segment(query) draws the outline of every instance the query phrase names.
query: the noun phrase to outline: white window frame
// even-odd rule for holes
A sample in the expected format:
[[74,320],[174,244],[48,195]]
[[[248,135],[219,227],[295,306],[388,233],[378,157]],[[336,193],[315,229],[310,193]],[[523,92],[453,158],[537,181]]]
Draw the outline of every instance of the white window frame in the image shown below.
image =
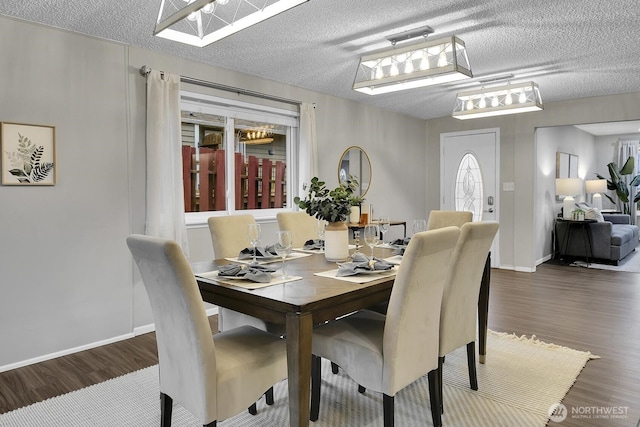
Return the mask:
[[[295,111],[232,100],[219,97],[186,91],[180,91],[180,105],[181,111],[185,110],[227,117],[232,120],[226,120],[224,138],[227,189],[226,200],[227,209],[222,211],[192,212],[185,212],[185,221],[187,226],[193,226],[207,224],[208,218],[214,216],[223,216],[242,213],[252,214],[257,221],[266,220],[273,220],[278,212],[294,210],[293,202],[298,186],[299,121],[300,113],[299,109]],[[230,190],[228,185],[235,182],[234,167],[234,150],[228,147],[234,147],[234,119],[243,119],[277,124],[286,126],[290,129],[287,133],[287,156],[286,179],[287,186],[286,207],[281,208],[235,210],[235,192]]]

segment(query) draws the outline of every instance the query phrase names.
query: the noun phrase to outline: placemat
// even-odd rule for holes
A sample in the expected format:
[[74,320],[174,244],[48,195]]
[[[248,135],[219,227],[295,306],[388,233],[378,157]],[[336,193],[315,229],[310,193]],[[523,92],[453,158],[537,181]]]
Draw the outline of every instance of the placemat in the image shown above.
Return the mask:
[[322,272],[314,273],[314,275],[323,277],[327,277],[345,281],[353,283],[365,283],[387,277],[394,276],[397,271],[397,266],[389,270],[376,274],[361,274],[350,276],[341,276],[343,277],[336,276],[338,269],[331,270]]
[[253,290],[284,283],[301,280],[302,276],[288,276],[287,278],[283,278],[280,276],[273,276],[270,282],[264,283],[253,282],[249,280],[237,279],[221,276],[223,277],[218,277],[218,270],[195,274],[195,276],[220,283],[245,289]]

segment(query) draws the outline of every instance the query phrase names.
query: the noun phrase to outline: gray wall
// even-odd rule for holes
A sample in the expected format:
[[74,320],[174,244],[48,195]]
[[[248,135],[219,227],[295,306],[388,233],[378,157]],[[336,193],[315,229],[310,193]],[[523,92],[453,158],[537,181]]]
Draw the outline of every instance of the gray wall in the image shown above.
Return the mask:
[[[366,199],[380,212],[384,210],[397,219],[411,219],[426,212],[426,192],[418,189],[425,180],[426,140],[424,121],[321,94],[108,41],[101,40],[0,16],[0,101],[0,121],[51,125],[56,127],[57,185],[50,187],[0,186],[0,219],[2,250],[0,261],[0,371],[145,332],[152,320],[146,295],[124,241],[129,233],[144,231],[145,154],[145,80],[137,71],[143,66],[315,104],[320,155],[319,176],[336,186],[339,155],[350,145],[359,145],[368,152],[373,168],[372,187]],[[201,226],[188,229],[191,259],[197,261],[213,256],[207,227]],[[266,229],[276,230],[275,219],[271,219]]]

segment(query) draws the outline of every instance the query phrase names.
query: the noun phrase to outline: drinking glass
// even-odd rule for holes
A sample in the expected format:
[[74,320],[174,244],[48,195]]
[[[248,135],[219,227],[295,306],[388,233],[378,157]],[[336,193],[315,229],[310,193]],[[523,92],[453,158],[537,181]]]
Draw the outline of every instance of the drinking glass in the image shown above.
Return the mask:
[[324,252],[324,243],[325,229],[326,223],[324,220],[318,219],[317,222],[317,234],[321,244],[320,251],[321,253]]
[[412,225],[413,234],[420,233],[418,232],[426,231],[426,220],[424,219],[417,219],[413,221],[413,227]]
[[256,249],[257,245],[261,238],[261,228],[260,224],[253,223],[248,225],[247,236],[250,243],[253,249],[253,263],[256,264]]
[[277,231],[277,241],[275,247],[276,253],[282,257],[282,278],[286,278],[288,277],[285,271],[285,259],[291,252],[292,246],[292,242],[291,233],[288,231]]
[[382,236],[382,243],[385,244],[385,235],[388,231],[390,227],[390,221],[389,216],[381,216],[379,221],[380,229]]
[[371,259],[373,259],[374,253],[374,247],[379,241],[379,234],[380,230],[377,224],[367,224],[364,229],[365,241],[371,248]]

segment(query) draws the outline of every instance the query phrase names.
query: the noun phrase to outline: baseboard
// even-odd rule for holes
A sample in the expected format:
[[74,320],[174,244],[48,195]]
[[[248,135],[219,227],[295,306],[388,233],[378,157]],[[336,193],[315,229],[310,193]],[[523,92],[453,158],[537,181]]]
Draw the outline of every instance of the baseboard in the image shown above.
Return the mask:
[[502,265],[498,268],[504,270],[508,270],[520,272],[525,272],[532,273],[536,271],[536,269],[535,268],[521,267],[510,265]]
[[[2,366],[0,366],[0,372],[4,372],[42,362],[60,357],[87,350],[110,344],[132,338],[138,335],[154,331],[155,329],[155,324],[150,324],[134,328],[133,333],[129,333],[103,340],[76,347],[63,350],[56,352],[17,362]],[[210,316],[218,314],[218,306],[213,306],[206,309],[207,316]]]
[[25,360],[2,366],[0,366],[0,372],[3,372],[42,362],[75,353],[110,344],[135,337],[133,333],[129,333],[107,339],[72,348],[67,349]]

